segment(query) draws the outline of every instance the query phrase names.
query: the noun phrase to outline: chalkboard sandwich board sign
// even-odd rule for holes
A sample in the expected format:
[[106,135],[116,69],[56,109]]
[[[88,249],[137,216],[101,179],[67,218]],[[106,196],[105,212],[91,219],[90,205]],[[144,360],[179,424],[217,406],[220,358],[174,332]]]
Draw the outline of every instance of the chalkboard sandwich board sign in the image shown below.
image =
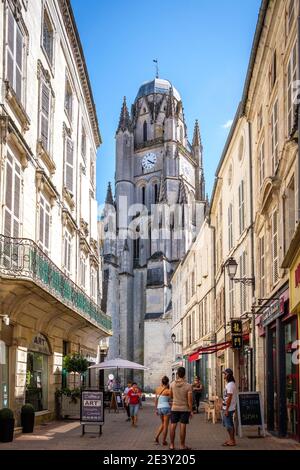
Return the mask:
[[91,390],[81,390],[80,417],[80,424],[83,426],[82,431],[82,436],[85,432],[85,425],[95,425],[100,427],[100,431],[99,434],[102,434],[102,426],[104,423],[104,409],[103,392],[99,391]]
[[239,429],[239,434],[242,438],[242,427],[246,427],[253,426],[257,427],[259,431],[259,436],[262,429],[264,436],[265,434],[264,417],[261,396],[260,392],[242,392],[238,394],[237,406]]

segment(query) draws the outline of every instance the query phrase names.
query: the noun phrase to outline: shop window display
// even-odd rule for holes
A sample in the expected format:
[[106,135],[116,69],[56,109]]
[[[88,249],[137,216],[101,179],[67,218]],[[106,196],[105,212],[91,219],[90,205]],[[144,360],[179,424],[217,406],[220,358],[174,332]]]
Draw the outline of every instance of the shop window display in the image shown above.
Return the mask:
[[48,409],[47,408],[48,379],[48,356],[37,352],[30,352],[29,350],[27,357],[26,391],[26,402],[32,404],[36,412]]

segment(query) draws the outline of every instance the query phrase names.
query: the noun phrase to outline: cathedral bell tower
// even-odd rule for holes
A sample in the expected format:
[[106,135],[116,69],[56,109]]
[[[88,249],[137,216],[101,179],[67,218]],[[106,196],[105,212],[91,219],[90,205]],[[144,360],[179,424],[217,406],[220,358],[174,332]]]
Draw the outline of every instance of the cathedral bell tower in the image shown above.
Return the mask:
[[[156,78],[141,85],[129,114],[125,97],[122,105],[116,139],[115,200],[109,192],[108,197],[116,209],[116,240],[114,244],[107,244],[113,252],[105,259],[113,264],[108,281],[108,291],[114,289],[106,308],[107,312],[113,312],[114,337],[110,341],[109,358],[120,357],[144,364],[150,369],[143,374],[137,373],[134,377],[146,390],[155,388],[162,375],[171,373],[171,344],[170,340],[171,322],[170,313],[171,303],[170,276],[187,251],[205,215],[206,206],[201,137],[197,120],[191,145],[188,140],[182,101],[179,93],[168,80]],[[202,214],[196,225],[196,212]],[[189,227],[194,227],[193,234]]]

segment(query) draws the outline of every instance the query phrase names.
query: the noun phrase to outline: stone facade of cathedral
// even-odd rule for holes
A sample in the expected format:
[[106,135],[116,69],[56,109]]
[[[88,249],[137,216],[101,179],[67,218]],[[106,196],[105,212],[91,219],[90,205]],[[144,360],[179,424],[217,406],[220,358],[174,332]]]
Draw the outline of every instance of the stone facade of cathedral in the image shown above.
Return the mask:
[[171,333],[171,300],[170,279],[175,268],[184,257],[204,220],[207,204],[203,169],[201,137],[197,120],[191,145],[188,140],[181,96],[169,81],[157,78],[141,85],[129,114],[125,98],[122,106],[118,128],[116,132],[116,165],[114,198],[110,185],[107,192],[103,226],[104,232],[104,274],[103,307],[112,318],[114,333],[109,346],[109,358],[119,357],[143,364],[149,368],[145,373],[135,372],[134,377],[145,390],[154,390],[163,375],[171,375],[172,350]]

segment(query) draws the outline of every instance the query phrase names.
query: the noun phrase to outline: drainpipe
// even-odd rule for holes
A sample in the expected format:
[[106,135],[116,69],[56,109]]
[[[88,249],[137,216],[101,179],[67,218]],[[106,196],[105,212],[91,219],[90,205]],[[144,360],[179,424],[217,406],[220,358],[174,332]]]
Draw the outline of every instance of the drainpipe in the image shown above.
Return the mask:
[[[249,149],[249,170],[250,192],[250,223],[251,253],[251,276],[254,280],[251,285],[252,301],[251,299],[252,304],[255,297],[255,268],[254,259],[255,255],[254,250],[254,220],[253,197],[254,197],[253,190],[253,166],[252,162],[253,158],[252,151],[252,131],[251,122],[248,121],[248,127]],[[252,383],[252,387],[253,391],[256,391],[256,328],[255,313],[252,309],[252,336],[253,358],[253,366]]]

